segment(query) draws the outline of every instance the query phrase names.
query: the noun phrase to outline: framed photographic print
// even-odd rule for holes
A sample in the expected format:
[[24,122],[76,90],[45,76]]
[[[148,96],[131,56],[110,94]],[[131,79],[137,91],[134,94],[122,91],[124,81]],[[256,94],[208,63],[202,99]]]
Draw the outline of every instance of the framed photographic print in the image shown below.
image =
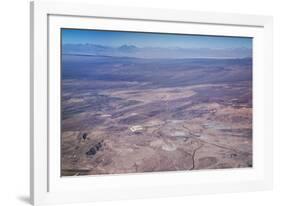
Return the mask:
[[261,16],[165,10],[159,9],[144,9],[68,3],[54,3],[46,1],[36,1],[31,3],[31,164],[31,199],[34,205],[41,204],[171,196],[225,192],[234,192],[271,189],[272,183],[272,17]]

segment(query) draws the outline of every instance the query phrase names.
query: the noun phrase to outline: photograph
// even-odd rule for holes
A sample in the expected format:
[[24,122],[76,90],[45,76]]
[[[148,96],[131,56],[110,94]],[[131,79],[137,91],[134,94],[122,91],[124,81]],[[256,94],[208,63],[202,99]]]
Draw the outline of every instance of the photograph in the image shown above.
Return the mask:
[[221,36],[193,34],[165,33],[67,28],[60,28],[60,35],[61,50],[60,54],[61,94],[61,176],[106,175],[153,172],[185,172],[207,170],[253,168],[253,138],[252,119],[253,99],[252,95],[253,71],[253,38],[245,36]]

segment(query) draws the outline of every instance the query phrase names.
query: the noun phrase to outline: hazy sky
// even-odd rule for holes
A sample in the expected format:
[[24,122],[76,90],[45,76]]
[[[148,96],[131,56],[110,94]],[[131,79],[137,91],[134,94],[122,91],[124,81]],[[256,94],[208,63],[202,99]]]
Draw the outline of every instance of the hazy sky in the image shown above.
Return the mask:
[[113,47],[118,47],[124,45],[133,45],[139,47],[170,47],[193,48],[201,48],[220,49],[243,48],[252,48],[252,38],[246,37],[233,37],[213,36],[191,35],[164,34],[154,33],[127,32],[106,31],[88,30],[84,30],[62,29],[62,43],[65,44],[85,44],[85,43],[101,45]]

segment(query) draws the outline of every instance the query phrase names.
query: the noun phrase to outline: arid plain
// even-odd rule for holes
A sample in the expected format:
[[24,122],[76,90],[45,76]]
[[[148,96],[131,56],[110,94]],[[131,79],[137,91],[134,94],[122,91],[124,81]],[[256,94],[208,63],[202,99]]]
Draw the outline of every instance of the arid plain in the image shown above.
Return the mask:
[[62,72],[62,140],[61,150],[62,176],[112,174],[169,171],[183,171],[207,169],[239,168],[252,167],[252,58],[238,59],[148,59],[82,55],[63,55],[63,63],[66,68]]

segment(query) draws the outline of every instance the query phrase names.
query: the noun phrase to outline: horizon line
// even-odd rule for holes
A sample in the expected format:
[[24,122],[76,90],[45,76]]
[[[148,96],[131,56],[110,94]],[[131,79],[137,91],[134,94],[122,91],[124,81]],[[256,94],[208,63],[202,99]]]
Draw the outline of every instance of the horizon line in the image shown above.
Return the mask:
[[252,59],[254,58],[250,56],[248,57],[194,57],[172,58],[152,58],[138,57],[126,56],[122,56],[104,55],[87,54],[75,53],[65,53],[61,52],[62,55],[79,56],[84,56],[101,57],[105,57],[122,58],[140,59],[172,59],[176,60],[176,59],[180,60],[187,59],[222,59],[227,60],[227,59],[231,60],[236,59]]
[[133,47],[141,49],[148,48],[159,48],[176,49],[202,49],[219,50],[225,50],[242,49],[247,49],[251,50],[253,49],[245,46],[240,47],[226,48],[219,48],[201,47],[181,47],[177,46],[171,47],[166,47],[152,46],[148,46],[142,47],[131,44],[122,44],[118,46],[112,46],[100,44],[90,43],[63,43],[61,44],[62,46],[69,45],[91,45],[104,47],[111,48],[119,48],[125,46],[129,47]]

